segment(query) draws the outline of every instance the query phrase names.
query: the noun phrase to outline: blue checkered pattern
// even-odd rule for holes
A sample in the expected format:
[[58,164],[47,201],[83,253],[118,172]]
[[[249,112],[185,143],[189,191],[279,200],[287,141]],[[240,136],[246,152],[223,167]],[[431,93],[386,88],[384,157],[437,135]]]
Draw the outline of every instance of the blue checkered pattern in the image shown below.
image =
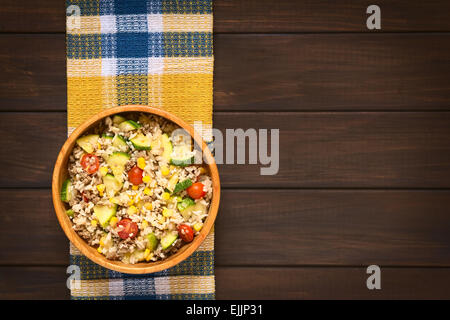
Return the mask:
[[[212,27],[212,0],[68,0],[67,7],[77,6],[81,15],[78,26],[68,17],[67,42],[68,122],[69,132],[90,116],[106,108],[131,104],[150,105],[162,108],[177,115],[192,124],[198,120],[210,128],[212,120],[212,68],[213,64]],[[81,272],[80,288],[72,288],[72,299],[213,299],[215,294],[214,279],[214,234],[212,233],[191,257],[171,269],[149,275],[129,275],[108,270],[94,263],[81,254],[75,247],[71,246],[71,264],[78,266]]]

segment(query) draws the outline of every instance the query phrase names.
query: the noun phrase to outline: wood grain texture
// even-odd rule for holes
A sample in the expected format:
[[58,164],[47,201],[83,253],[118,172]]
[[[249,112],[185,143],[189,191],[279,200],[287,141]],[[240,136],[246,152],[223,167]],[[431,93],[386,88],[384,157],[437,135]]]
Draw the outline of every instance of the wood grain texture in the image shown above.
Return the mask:
[[[367,275],[364,268],[252,268],[216,268],[216,299],[223,299],[450,299],[449,287],[450,269],[446,268],[382,268],[382,290],[367,290],[366,285]],[[65,267],[0,267],[0,299],[68,299],[69,291],[65,285],[67,278]]]
[[[367,32],[366,23],[367,16],[366,9],[372,2],[365,0],[342,1],[322,0],[315,1],[301,0],[248,0],[244,1],[234,0],[214,0],[214,30],[219,33],[226,32],[318,32]],[[450,10],[450,4],[443,0],[416,1],[396,0],[380,0],[375,3],[381,7],[382,31],[450,31],[450,24],[447,14]],[[65,32],[65,6],[63,1],[53,0],[40,1],[38,5],[30,0],[21,1],[3,0],[0,15],[0,32]]]
[[0,237],[0,265],[4,264],[15,265],[54,265],[56,264],[69,265],[69,243],[57,220],[53,207],[50,189],[36,190],[26,190],[0,190],[0,208],[2,212],[0,216],[0,228],[2,233]]
[[64,35],[14,35],[0,35],[0,111],[43,110],[65,110],[67,103],[65,45]]
[[[369,113],[215,113],[214,118],[215,127],[224,132],[228,128],[280,128],[280,146],[279,171],[277,175],[260,175],[261,165],[219,165],[219,173],[223,187],[232,188],[267,188],[271,187],[292,188],[450,188],[450,112],[425,113],[419,112],[383,113],[371,112]],[[3,113],[0,119],[0,134],[3,138],[3,147],[15,157],[0,157],[0,165],[6,169],[0,177],[0,187],[50,187],[52,170],[59,150],[65,140],[66,130],[66,114],[62,112],[50,113]]]
[[308,110],[312,111],[329,110],[345,111],[350,110],[427,110],[450,109],[450,34],[348,34],[332,35],[328,34],[294,35],[220,35],[216,37],[215,50],[214,107],[216,111],[240,111],[263,110],[278,111]]
[[66,266],[62,267],[28,266],[22,266],[20,267],[0,267],[0,299],[40,299],[54,299],[56,300],[69,299],[70,293],[66,286],[66,281],[69,275],[66,272]]
[[368,290],[366,286],[366,280],[368,276],[365,268],[257,268],[252,267],[248,268],[216,268],[216,299],[349,299],[450,299],[450,269],[398,268],[387,268],[381,267],[381,290]]
[[448,233],[448,218],[450,199],[450,192],[379,191],[349,190],[345,191],[317,190],[227,190],[223,194],[221,211],[218,216],[216,242],[218,265],[362,265],[378,264],[383,265],[450,265],[450,237]]
[[51,183],[51,176],[53,169],[59,150],[67,138],[66,113],[2,113],[0,116],[0,132],[1,140],[5,145],[3,150],[8,150],[8,154],[3,152],[0,161],[0,165],[8,170],[3,170],[0,179],[0,187],[49,187]]
[[[368,31],[365,26],[367,1],[216,0],[214,4],[215,77],[214,81],[215,127],[220,128],[280,128],[280,173],[275,176],[259,176],[259,166],[223,166],[219,168],[225,189],[216,225],[216,288],[219,299],[450,299],[450,238],[447,233],[450,196],[450,112],[450,96],[450,21],[448,17],[450,2],[441,0],[422,1],[378,0],[382,13],[382,31]],[[66,137],[65,3],[57,0],[35,2],[4,0],[0,12],[0,86],[0,136],[4,152],[0,158],[0,210],[0,299],[67,299],[70,293],[65,286],[68,260],[68,243],[55,218],[51,201],[50,178],[56,156]],[[382,266],[382,291],[368,291],[365,286],[365,266],[374,263]],[[434,190],[366,190],[410,188]],[[16,111],[53,111],[49,113],[21,113]],[[313,188],[277,190],[264,188]]]
[[260,165],[225,165],[219,166],[223,186],[237,188],[241,187],[322,188],[448,188],[450,179],[450,112],[424,113],[397,113],[393,112],[351,113],[273,113],[217,113],[214,118],[214,125],[223,132],[228,128],[276,128],[280,129],[279,146],[279,171],[277,175],[260,175]]
[[[323,34],[315,35],[215,35],[214,111],[301,111],[392,110],[450,110],[450,34],[344,34],[336,35]],[[0,35],[0,111],[65,110],[66,104],[65,35],[51,35]]]
[[[363,265],[377,264],[385,266],[450,266],[450,237],[448,233],[448,209],[450,205],[450,191],[385,191],[351,190],[223,190],[221,205],[215,227],[216,233],[216,266],[253,265],[257,266],[352,265]],[[50,190],[0,190],[0,236],[0,265],[24,265],[29,264],[64,265],[68,264],[68,241],[58,225],[51,202]],[[29,250],[31,243],[34,250]]]
[[[215,21],[214,28],[215,32],[266,32],[270,33],[293,32],[368,32],[366,25],[366,20],[369,15],[366,12],[367,7],[375,3],[365,0],[340,1],[326,0],[311,1],[303,0],[258,0],[244,1],[234,0],[232,1],[214,1],[214,17]],[[400,0],[401,1],[381,0],[375,2],[381,9],[381,31],[450,31],[450,22],[447,14],[450,10],[450,3],[440,0],[433,0],[424,2]]]
[[0,32],[15,32],[32,33],[43,32],[65,32],[66,25],[65,18],[66,17],[65,10],[66,6],[65,1],[53,0],[42,0],[38,2],[31,0],[16,1],[14,0],[2,0],[2,10],[0,10]]

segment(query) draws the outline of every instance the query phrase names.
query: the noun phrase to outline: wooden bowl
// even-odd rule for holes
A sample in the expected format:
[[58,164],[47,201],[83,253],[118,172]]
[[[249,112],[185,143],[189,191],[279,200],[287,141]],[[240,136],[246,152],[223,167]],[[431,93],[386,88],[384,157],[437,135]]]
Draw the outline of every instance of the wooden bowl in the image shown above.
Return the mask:
[[[90,118],[78,127],[69,137],[62,147],[55,164],[52,180],[52,194],[53,202],[57,217],[62,228],[69,239],[83,254],[94,262],[106,268],[120,272],[134,274],[143,274],[157,272],[174,266],[189,257],[200,245],[211,230],[218,211],[220,196],[220,184],[217,166],[211,153],[202,139],[197,135],[194,136],[194,128],[177,117],[163,110],[152,107],[146,106],[129,105],[107,109]],[[208,215],[200,234],[196,236],[192,242],[183,246],[174,254],[163,260],[149,263],[141,262],[134,264],[126,264],[120,261],[109,260],[86,242],[73,230],[72,223],[66,213],[66,209],[65,205],[60,198],[60,194],[63,181],[68,177],[68,159],[73,149],[77,139],[104,119],[105,117],[124,112],[139,112],[157,115],[173,122],[188,132],[202,148],[204,157],[207,161],[212,181],[213,193]]]

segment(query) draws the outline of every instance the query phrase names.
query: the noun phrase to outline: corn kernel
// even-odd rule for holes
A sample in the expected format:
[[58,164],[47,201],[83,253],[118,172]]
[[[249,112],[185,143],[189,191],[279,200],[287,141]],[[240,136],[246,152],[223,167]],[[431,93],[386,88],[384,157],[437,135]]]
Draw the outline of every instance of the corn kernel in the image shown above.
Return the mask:
[[105,189],[105,185],[104,184],[100,184],[96,186],[96,187],[99,192],[100,196],[103,196],[103,193]]
[[97,143],[97,149],[101,149],[101,144],[99,143]]
[[139,186],[135,185],[133,185],[132,187],[132,191],[133,190],[135,191],[139,189]]
[[149,256],[150,252],[151,251],[147,248],[148,249],[145,249],[144,253],[144,257],[147,258]]
[[127,212],[129,215],[133,215],[137,213],[138,209],[137,211],[137,208],[133,205],[129,207],[127,211]]
[[109,199],[110,202],[114,204],[119,204],[119,200],[117,198],[113,197]]
[[97,220],[91,220],[91,225],[95,227],[97,226],[98,222]]
[[199,172],[201,174],[205,174],[206,173],[206,169],[204,167],[200,167]]
[[168,192],[164,192],[162,195],[162,199],[166,201],[170,199],[170,194]]
[[115,227],[116,223],[117,225],[118,219],[117,217],[113,217],[111,218],[109,223],[111,227]]
[[164,166],[162,166],[161,171],[161,173],[165,176],[166,176],[170,173],[170,169],[168,167]]
[[128,202],[128,206],[130,206],[134,205],[134,199],[132,199]]
[[152,259],[153,255],[152,253],[149,253],[148,256],[147,255],[145,259],[147,262],[150,261]]
[[159,223],[162,224],[165,222],[165,217],[163,216],[161,216],[158,220]]
[[99,243],[101,247],[104,247],[106,239],[106,236],[104,236],[100,239]]
[[144,192],[145,195],[151,195],[152,194],[152,190],[151,189],[147,187],[148,188],[145,188],[143,192]]
[[137,165],[140,169],[144,170],[144,169],[146,165],[145,159],[143,157],[139,157],[137,160]]
[[199,222],[199,223],[194,224],[193,229],[194,227],[194,230],[198,232],[202,229],[203,225],[203,224]]
[[98,252],[102,254],[103,253],[103,249],[100,245],[97,249]]
[[108,168],[104,166],[99,169],[100,173],[102,176],[106,176],[106,175],[108,172]]
[[144,229],[148,227],[148,223],[145,219],[141,224],[142,229]]
[[170,165],[169,167],[171,171],[176,169],[177,168],[173,165]]
[[146,183],[150,182],[151,179],[150,176],[147,175],[142,178],[142,179],[144,183]]
[[152,203],[147,203],[143,206],[148,210],[152,210]]
[[172,209],[164,208],[162,213],[164,217],[168,217],[172,216],[173,212],[173,210]]

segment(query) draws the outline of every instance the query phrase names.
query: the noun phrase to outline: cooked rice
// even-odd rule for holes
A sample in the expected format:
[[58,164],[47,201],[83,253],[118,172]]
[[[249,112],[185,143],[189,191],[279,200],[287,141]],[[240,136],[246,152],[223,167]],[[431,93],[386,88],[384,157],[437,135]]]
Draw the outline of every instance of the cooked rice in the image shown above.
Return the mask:
[[[207,171],[198,165],[191,165],[184,167],[169,165],[162,156],[163,148],[156,148],[149,150],[136,150],[132,143],[127,140],[131,157],[126,166],[123,176],[123,185],[121,191],[114,197],[118,203],[116,214],[118,221],[128,218],[137,223],[139,230],[138,236],[124,240],[119,237],[118,232],[120,227],[112,227],[108,224],[104,229],[97,223],[92,224],[91,220],[96,220],[93,209],[95,205],[110,205],[110,199],[105,191],[102,197],[96,186],[102,183],[102,176],[99,170],[90,176],[79,162],[85,153],[77,144],[69,158],[68,171],[72,183],[74,196],[68,204],[74,213],[71,219],[75,231],[92,246],[98,247],[103,236],[101,251],[108,259],[117,260],[133,264],[144,260],[144,254],[147,244],[147,235],[152,232],[159,240],[168,233],[177,231],[177,227],[181,224],[192,226],[198,223],[203,223],[207,216],[209,206],[212,196],[212,183]],[[143,126],[139,129],[128,132],[124,132],[114,125],[110,116],[92,132],[100,135],[99,145],[95,147],[93,152],[98,158],[100,162],[100,168],[107,165],[105,159],[118,149],[112,145],[112,140],[101,136],[102,134],[113,135],[120,135],[128,139],[133,138],[138,132],[146,135],[150,135],[152,140],[157,139],[165,132],[170,138],[172,131],[179,127],[158,116],[139,114],[126,114],[127,119],[133,119]],[[176,207],[176,200],[163,201],[162,196],[169,179],[175,172],[179,175],[179,182],[189,179],[203,183],[206,194],[203,198],[194,202],[201,202],[207,210],[192,211],[191,217],[184,218]],[[146,162],[143,175],[151,176],[150,182],[140,184],[136,190],[132,190],[132,184],[128,182],[127,172],[136,164],[139,157],[143,157]],[[156,261],[166,258],[185,244],[179,237],[170,248],[163,250],[160,242],[146,261]],[[139,206],[138,213],[130,215],[126,214],[132,199],[136,200],[134,206]],[[172,216],[165,218],[162,214],[163,206],[173,210]],[[160,172],[163,166],[170,167],[170,174],[165,176]],[[154,192],[150,195],[145,195],[144,190],[147,186]],[[183,197],[188,196],[185,190],[176,195]],[[144,204],[152,204],[151,211]],[[143,224],[144,219],[149,224],[146,228]],[[88,202],[83,201],[83,195],[87,198]],[[194,230],[196,236],[199,233]]]

